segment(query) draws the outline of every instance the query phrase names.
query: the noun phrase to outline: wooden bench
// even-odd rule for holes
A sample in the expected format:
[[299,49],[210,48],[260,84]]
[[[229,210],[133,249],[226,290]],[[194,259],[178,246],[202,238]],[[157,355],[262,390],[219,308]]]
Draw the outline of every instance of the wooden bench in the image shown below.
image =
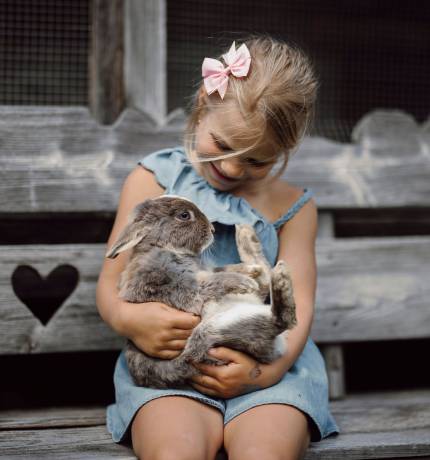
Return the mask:
[[[375,236],[339,238],[339,224],[353,219],[375,230],[388,214],[391,224],[398,227],[406,215],[425,220],[430,208],[430,133],[401,112],[376,112],[363,118],[354,129],[354,144],[341,144],[321,138],[307,138],[289,166],[286,177],[290,182],[313,188],[320,211],[320,231],[317,247],[319,274],[315,321],[311,334],[324,353],[330,378],[331,407],[343,433],[311,445],[305,459],[430,458],[430,388],[415,389],[413,380],[408,390],[345,394],[343,345],[349,343],[430,338],[430,236]],[[102,224],[111,226],[123,180],[143,156],[157,149],[178,145],[184,124],[183,114],[179,111],[162,128],[136,110],[126,109],[111,127],[99,125],[85,108],[36,108],[0,107],[0,209],[3,225],[0,259],[0,349],[2,355],[60,353],[68,360],[68,352],[120,350],[124,342],[101,321],[95,305],[95,287],[106,247],[99,233]],[[57,407],[53,406],[36,409],[9,409],[0,412],[0,459],[135,458],[131,449],[113,442],[105,426],[105,406]],[[82,224],[89,215],[101,223],[91,232]],[[44,231],[35,235],[30,230],[36,221],[45,222]],[[51,284],[44,286],[37,274],[50,277]],[[68,243],[70,234],[88,242]],[[428,358],[423,350],[423,366]],[[406,355],[401,362],[408,366]]]

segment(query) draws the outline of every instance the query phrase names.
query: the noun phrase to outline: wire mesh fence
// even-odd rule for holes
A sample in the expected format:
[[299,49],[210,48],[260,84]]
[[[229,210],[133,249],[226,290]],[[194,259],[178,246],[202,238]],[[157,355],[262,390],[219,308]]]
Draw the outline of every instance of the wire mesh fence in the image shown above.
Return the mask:
[[0,105],[87,105],[89,30],[89,0],[0,0]]

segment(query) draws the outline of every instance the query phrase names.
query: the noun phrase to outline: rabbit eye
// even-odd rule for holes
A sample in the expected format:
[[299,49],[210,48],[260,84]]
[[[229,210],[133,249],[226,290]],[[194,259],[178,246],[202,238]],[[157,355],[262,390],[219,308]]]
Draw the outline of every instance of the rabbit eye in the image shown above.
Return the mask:
[[191,212],[189,211],[181,211],[177,216],[178,219],[184,221],[190,221],[193,216]]

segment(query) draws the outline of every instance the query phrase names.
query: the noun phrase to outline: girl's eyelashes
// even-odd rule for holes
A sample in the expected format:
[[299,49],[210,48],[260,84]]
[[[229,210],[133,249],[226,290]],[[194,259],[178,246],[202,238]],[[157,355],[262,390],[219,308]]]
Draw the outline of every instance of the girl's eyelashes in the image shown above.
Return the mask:
[[230,152],[231,150],[227,145],[220,143],[222,142],[216,141],[215,140],[215,144],[221,151],[226,152]]
[[245,158],[244,161],[245,162],[250,165],[256,167],[262,167],[266,166],[270,164],[270,162],[264,161],[260,161],[253,158]]
[[221,151],[228,152],[232,151],[232,149],[226,144],[221,141],[217,138],[215,137],[213,133],[210,133],[211,137],[212,137],[213,141],[217,148],[221,150]]

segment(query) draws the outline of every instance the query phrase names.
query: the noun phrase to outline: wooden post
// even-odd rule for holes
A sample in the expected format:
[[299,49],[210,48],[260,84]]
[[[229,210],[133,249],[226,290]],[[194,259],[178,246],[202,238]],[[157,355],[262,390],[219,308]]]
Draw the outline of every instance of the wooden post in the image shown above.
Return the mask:
[[[343,353],[342,345],[333,344],[327,345],[327,344],[321,347],[327,370],[329,385],[329,396],[332,400],[344,398],[345,394],[344,358]],[[322,213],[319,218],[318,238],[334,238],[334,219],[332,214],[328,213]]]
[[159,125],[165,124],[167,113],[167,39],[166,0],[126,0],[125,7],[125,63],[124,68],[127,105],[138,109],[147,114]]
[[123,0],[91,0],[91,37],[89,59],[89,106],[94,117],[100,124],[112,124],[122,112],[125,104],[123,70],[123,31],[124,15]]

